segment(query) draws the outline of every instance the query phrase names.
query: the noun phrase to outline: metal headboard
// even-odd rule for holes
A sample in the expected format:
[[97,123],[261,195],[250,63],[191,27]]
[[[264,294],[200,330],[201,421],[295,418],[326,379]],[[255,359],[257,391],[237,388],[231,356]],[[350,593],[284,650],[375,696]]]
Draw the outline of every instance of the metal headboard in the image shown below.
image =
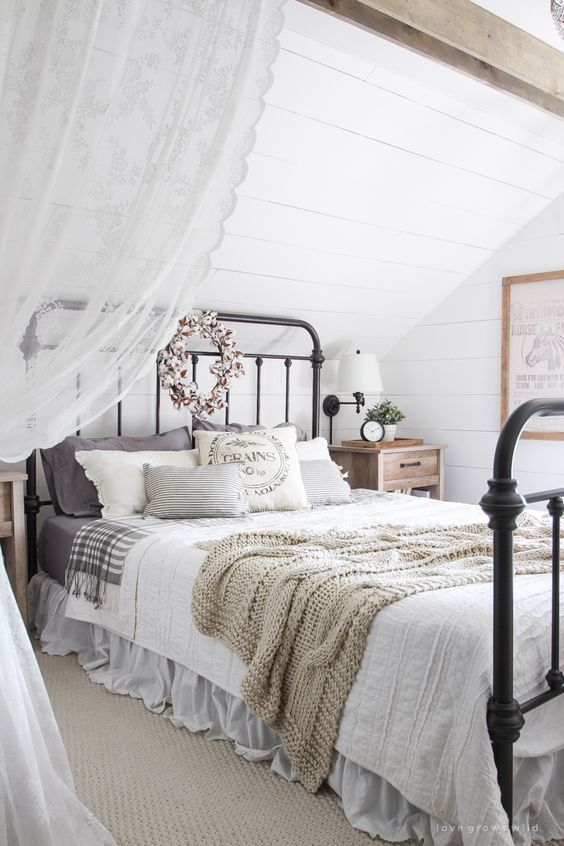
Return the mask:
[[[245,353],[245,358],[254,359],[256,370],[256,389],[255,424],[261,424],[261,396],[262,390],[261,373],[264,360],[269,359],[282,361],[285,368],[284,419],[288,423],[290,411],[290,372],[293,361],[310,361],[312,368],[312,426],[312,437],[319,435],[321,370],[324,360],[319,337],[312,325],[306,321],[297,319],[255,315],[223,313],[217,315],[220,322],[278,326],[303,329],[309,334],[313,347],[310,355],[259,353]],[[42,507],[52,504],[50,500],[41,500],[37,493],[37,450],[33,450],[26,463],[26,471],[28,476],[26,494],[24,498],[27,530],[28,574],[30,579],[37,571],[37,518]],[[155,384],[155,434],[160,433],[161,415],[161,388],[157,372]],[[200,357],[212,356],[217,357],[217,351],[202,351],[192,352],[192,379],[196,381],[197,369]],[[118,436],[122,434],[122,400],[116,404],[116,427]],[[225,413],[225,424],[229,423],[229,391]],[[77,390],[81,389],[78,382]]]

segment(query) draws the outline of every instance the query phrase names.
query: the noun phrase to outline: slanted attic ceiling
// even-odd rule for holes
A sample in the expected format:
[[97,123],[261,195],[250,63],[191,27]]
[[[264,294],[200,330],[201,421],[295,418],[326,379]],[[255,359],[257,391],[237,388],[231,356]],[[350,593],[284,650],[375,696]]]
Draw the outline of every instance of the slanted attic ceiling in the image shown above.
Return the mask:
[[330,357],[357,347],[383,357],[406,333],[564,190],[564,121],[327,14],[290,0],[285,7],[286,22],[281,35],[281,47],[246,178],[239,188],[237,208],[227,223],[225,240],[212,259],[214,274],[198,295],[197,305],[229,310],[302,317],[315,323]]

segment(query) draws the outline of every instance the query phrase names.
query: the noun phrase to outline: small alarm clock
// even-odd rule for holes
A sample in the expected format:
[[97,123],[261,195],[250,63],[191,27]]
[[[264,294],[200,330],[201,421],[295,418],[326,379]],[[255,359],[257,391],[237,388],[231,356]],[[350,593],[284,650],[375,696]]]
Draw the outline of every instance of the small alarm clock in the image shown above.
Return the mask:
[[380,422],[372,420],[367,420],[362,425],[360,431],[361,438],[365,441],[375,443],[381,441],[384,435],[384,428]]

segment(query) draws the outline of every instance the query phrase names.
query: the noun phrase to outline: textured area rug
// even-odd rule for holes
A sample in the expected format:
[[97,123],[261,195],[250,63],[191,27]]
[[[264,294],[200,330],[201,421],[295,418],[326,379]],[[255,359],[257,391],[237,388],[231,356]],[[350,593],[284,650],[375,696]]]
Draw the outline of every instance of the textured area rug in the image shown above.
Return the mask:
[[177,729],[167,720],[148,711],[139,700],[109,693],[103,686],[91,683],[74,656],[54,657],[43,654],[36,648],[36,652],[70,761],[79,797],[111,832],[120,846],[359,846],[383,842],[351,828],[331,792],[324,789],[316,796],[309,795],[299,783],[291,784],[271,772],[268,763],[248,763],[236,754],[230,742],[208,740],[185,729]]
[[[330,790],[324,788],[316,795],[308,794],[299,783],[290,783],[270,772],[270,763],[250,763],[237,756],[230,741],[210,741],[202,735],[176,728],[166,719],[147,710],[141,701],[108,692],[103,686],[91,682],[74,655],[56,657],[43,654],[35,642],[35,650],[71,764],[78,796],[113,834],[119,846],[369,846],[393,846],[350,827]],[[564,846],[564,841],[551,841],[552,846]]]

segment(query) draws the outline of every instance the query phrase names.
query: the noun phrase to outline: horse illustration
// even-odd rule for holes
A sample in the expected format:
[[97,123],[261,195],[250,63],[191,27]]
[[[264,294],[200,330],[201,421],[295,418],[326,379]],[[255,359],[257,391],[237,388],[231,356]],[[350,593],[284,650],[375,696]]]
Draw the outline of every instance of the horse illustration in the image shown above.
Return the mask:
[[548,371],[561,369],[564,358],[564,337],[554,332],[550,328],[539,333],[535,338],[531,349],[525,358],[526,363],[529,367],[533,367],[538,363],[542,361],[548,361]]

